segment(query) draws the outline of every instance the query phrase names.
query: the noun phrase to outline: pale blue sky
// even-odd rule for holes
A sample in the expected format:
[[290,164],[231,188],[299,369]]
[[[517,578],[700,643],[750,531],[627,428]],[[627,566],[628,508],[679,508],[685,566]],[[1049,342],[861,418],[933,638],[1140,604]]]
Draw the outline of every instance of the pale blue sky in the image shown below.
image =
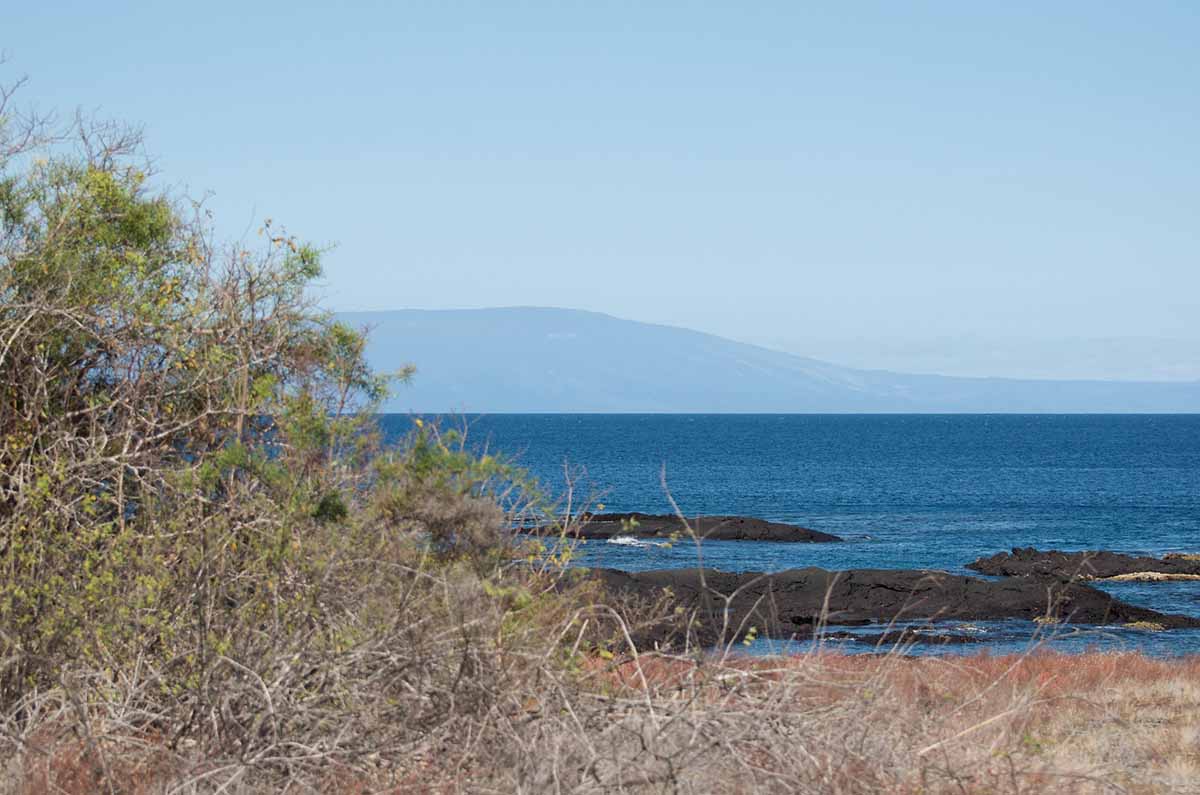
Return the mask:
[[337,309],[466,307],[524,304],[585,308],[756,340],[944,338],[957,336],[1049,338],[1126,336],[1200,339],[1200,5],[1193,2],[863,3],[310,3],[25,2],[5,11],[0,36],[9,76],[30,75],[25,97],[47,109],[83,107],[142,124],[166,180],[196,193],[210,190],[222,227],[237,235],[267,214],[317,242],[339,244],[328,260],[327,298]]

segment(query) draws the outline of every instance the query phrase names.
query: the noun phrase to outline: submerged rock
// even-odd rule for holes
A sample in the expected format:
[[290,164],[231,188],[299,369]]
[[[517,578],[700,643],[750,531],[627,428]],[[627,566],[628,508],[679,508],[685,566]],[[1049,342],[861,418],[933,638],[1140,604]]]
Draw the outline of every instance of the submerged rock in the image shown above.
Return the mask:
[[1066,552],[1056,550],[1042,551],[1030,548],[1015,548],[1009,553],[1001,553],[966,564],[967,568],[985,574],[999,576],[1049,576],[1064,580],[1081,579],[1110,579],[1120,581],[1154,581],[1200,579],[1200,556],[1172,554],[1159,558],[1144,556],[1134,556],[1105,551]]
[[753,626],[758,635],[782,639],[811,636],[820,626],[886,624],[894,620],[917,621],[1023,619],[1051,623],[1110,625],[1151,622],[1168,629],[1200,627],[1200,619],[1163,613],[1125,603],[1098,589],[1052,577],[1017,577],[997,581],[933,571],[862,569],[837,572],[816,568],[795,569],[771,574],[756,572],[737,573],[692,568],[634,572],[600,568],[592,571],[607,589],[648,601],[666,598],[682,618],[674,623],[664,621],[641,630],[641,642],[680,642],[685,638],[704,645],[740,638]]
[[923,645],[960,645],[986,642],[986,638],[950,632],[938,632],[913,628],[907,628],[876,633],[855,633],[843,630],[832,631],[825,633],[825,637],[870,645],[882,648],[894,646]]
[[[822,543],[842,541],[840,537],[795,525],[767,521],[759,518],[739,516],[702,516],[687,519],[688,526],[700,537],[706,540],[768,541],[785,542]],[[674,515],[656,515],[633,512],[629,513],[601,513],[586,515],[573,536],[584,539],[608,539],[616,537],[665,538],[676,536],[683,538],[690,537],[682,519]]]

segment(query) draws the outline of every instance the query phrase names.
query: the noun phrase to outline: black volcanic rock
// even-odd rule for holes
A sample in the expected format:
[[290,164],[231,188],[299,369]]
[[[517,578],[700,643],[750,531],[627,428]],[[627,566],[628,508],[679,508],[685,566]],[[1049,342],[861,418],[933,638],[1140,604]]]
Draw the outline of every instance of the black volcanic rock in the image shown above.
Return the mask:
[[[813,543],[842,541],[841,537],[790,524],[772,522],[752,517],[732,516],[703,516],[688,519],[688,525],[704,540],[716,540],[799,542]],[[641,538],[666,538],[676,534],[686,534],[683,521],[676,515],[656,515],[633,512],[629,513],[600,513],[587,515],[575,535],[584,539],[605,539],[621,536],[633,536]]]
[[[833,572],[817,568],[794,569],[772,574],[723,572],[716,570],[691,568],[634,572],[596,568],[592,573],[611,591],[648,600],[663,598],[665,588],[668,600],[693,619],[686,631],[693,641],[706,645],[739,637],[753,625],[761,635],[780,639],[810,635],[819,624],[844,625],[914,621],[1021,619],[1050,619],[1069,623],[1103,625],[1150,621],[1166,629],[1200,627],[1200,618],[1165,614],[1125,603],[1098,589],[1050,577],[1017,577],[997,581],[933,571],[864,569]],[[641,633],[641,642],[667,642],[681,640],[681,627],[663,625]]]
[[1076,579],[1098,579],[1143,573],[1154,573],[1166,575],[1200,576],[1200,559],[1195,556],[1167,556],[1163,558],[1127,555],[1104,551],[1064,552],[1055,550],[1043,551],[1031,548],[1013,548],[1012,553],[1001,553],[966,564],[968,568],[984,574],[998,576],[1047,576],[1065,580]]

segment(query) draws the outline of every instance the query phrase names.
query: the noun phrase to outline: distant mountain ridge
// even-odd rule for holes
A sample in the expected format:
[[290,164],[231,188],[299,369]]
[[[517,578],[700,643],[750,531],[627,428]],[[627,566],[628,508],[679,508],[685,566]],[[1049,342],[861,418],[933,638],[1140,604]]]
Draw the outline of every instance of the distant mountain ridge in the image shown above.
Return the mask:
[[620,319],[596,312],[535,307],[462,310],[406,310],[339,313],[339,318],[357,327],[372,328],[366,356],[378,370],[396,370],[408,363],[418,367],[413,384],[399,387],[384,409],[395,412],[447,413],[629,412],[697,413],[1200,413],[1200,382],[1050,381],[917,375],[848,368],[687,329]]

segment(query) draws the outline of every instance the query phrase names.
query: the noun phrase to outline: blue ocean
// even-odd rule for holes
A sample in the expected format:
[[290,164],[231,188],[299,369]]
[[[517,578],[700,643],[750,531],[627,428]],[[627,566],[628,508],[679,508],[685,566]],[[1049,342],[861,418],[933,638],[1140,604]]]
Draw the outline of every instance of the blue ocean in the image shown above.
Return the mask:
[[[1200,552],[1200,415],[520,415],[475,416],[464,420],[472,445],[507,454],[539,479],[550,494],[564,494],[570,481],[574,503],[615,511],[672,512],[672,500],[685,515],[736,514],[794,523],[844,537],[842,544],[706,542],[699,551],[691,544],[628,546],[596,541],[580,544],[581,564],[636,569],[695,566],[702,555],[705,566],[734,571],[770,571],[796,567],[937,569],[969,574],[964,565],[979,557],[1019,546],[1067,550],[1104,549],[1132,553]],[[1135,649],[1162,655],[1200,652],[1200,633],[1065,628],[1040,635],[1040,641],[1060,650]],[[1103,588],[1124,600],[1163,611],[1200,615],[1200,582],[1104,583]],[[950,651],[1015,651],[1026,646],[1034,629],[1014,621],[975,627],[985,641]],[[411,417],[389,414],[382,419],[389,436],[407,432]]]

